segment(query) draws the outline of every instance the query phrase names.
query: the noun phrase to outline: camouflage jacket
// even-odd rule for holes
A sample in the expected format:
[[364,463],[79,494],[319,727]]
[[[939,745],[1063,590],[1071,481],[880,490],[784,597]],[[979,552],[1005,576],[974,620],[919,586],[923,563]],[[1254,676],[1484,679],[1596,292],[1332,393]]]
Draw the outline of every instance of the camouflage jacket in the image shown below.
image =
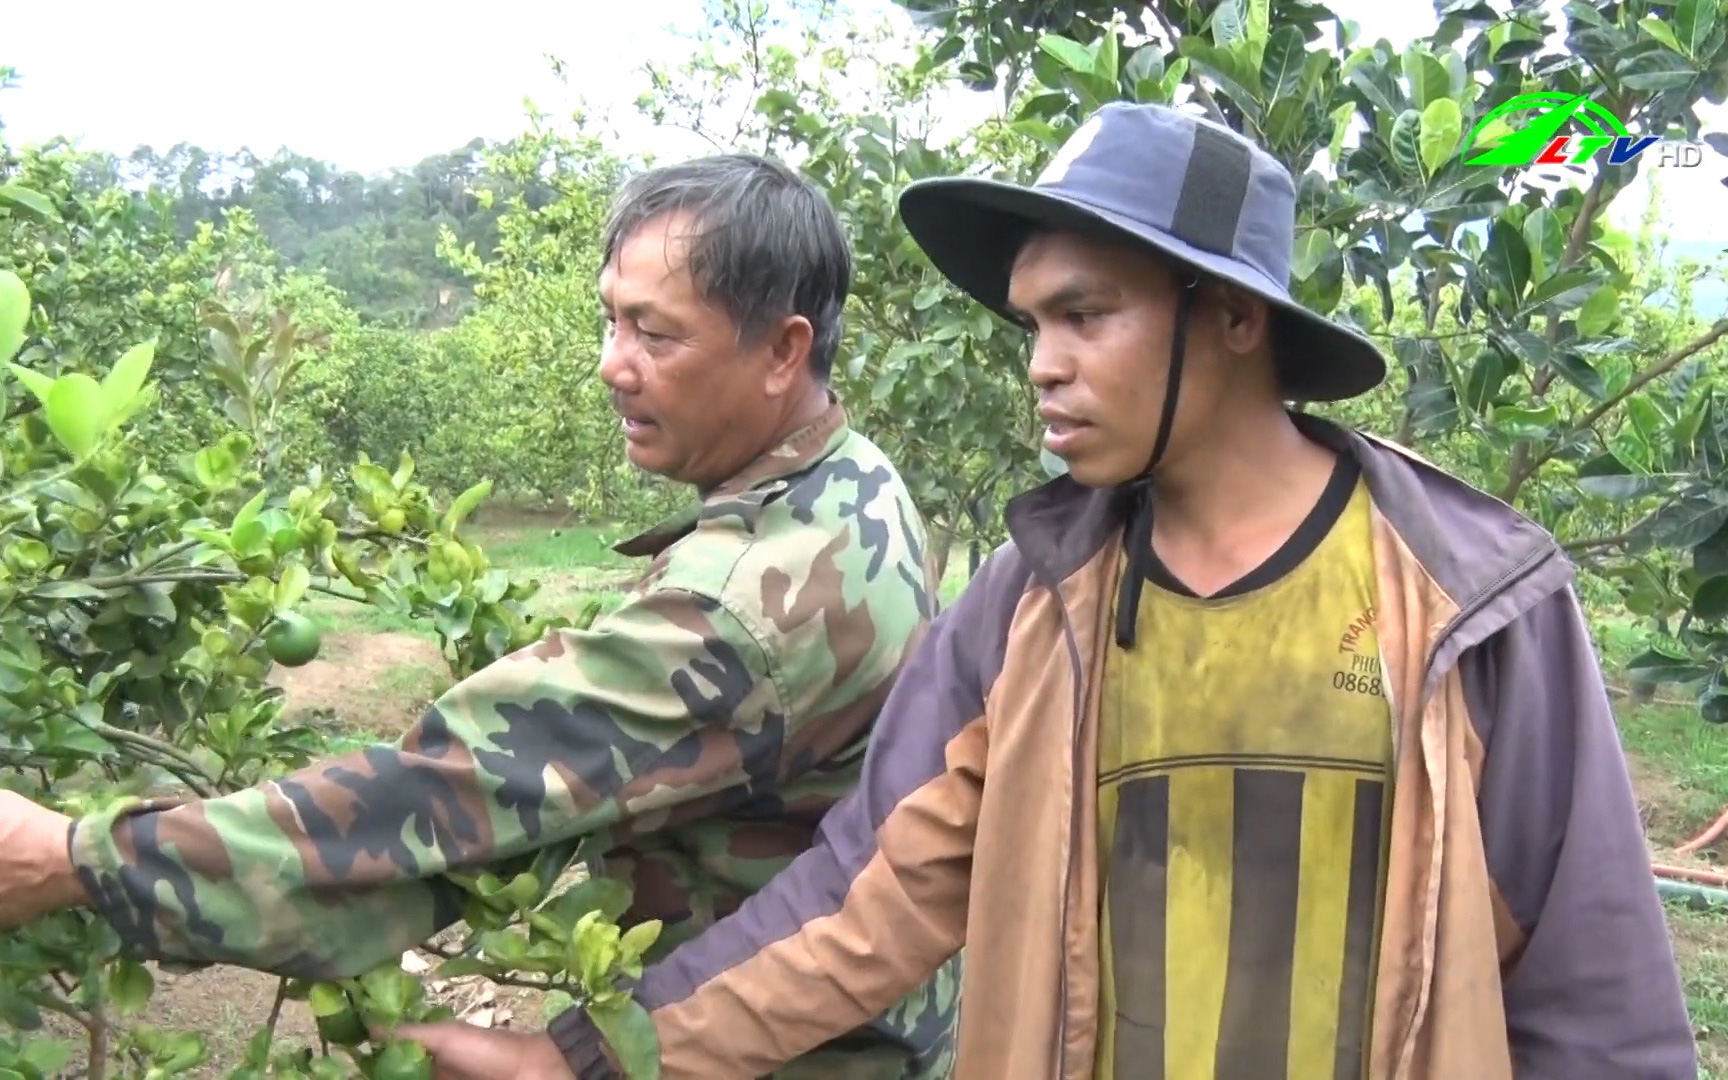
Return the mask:
[[[833,403],[827,413],[704,498],[698,507],[617,548],[654,560],[620,607],[583,630],[563,630],[478,672],[444,693],[397,743],[364,749],[221,798],[134,803],[73,823],[69,849],[95,904],[135,955],[176,961],[225,962],[300,977],[335,979],[384,963],[460,918],[460,894],[443,872],[490,866],[578,836],[606,853],[599,872],[625,879],[636,891],[624,924],[655,917],[667,923],[659,953],[725,916],[811,844],[822,813],[856,782],[871,722],[934,612],[936,583],[922,522],[896,469]],[[918,1042],[923,1056],[943,1059],[957,978],[950,970],[847,1043],[873,1056]]]

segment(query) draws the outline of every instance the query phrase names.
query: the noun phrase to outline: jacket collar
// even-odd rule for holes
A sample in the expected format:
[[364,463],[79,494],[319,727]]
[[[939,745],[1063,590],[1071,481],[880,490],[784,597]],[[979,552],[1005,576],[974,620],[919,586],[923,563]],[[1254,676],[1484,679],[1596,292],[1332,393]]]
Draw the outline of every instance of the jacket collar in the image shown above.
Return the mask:
[[[1423,570],[1464,611],[1479,607],[1504,586],[1521,577],[1520,569],[1549,564],[1562,576],[1570,572],[1564,559],[1549,559],[1561,551],[1549,533],[1497,498],[1471,487],[1401,447],[1309,414],[1291,413],[1298,427],[1317,442],[1358,457],[1374,504],[1404,540]],[[1132,500],[1125,489],[1089,489],[1063,474],[1009,501],[1005,515],[1012,541],[1040,580],[1053,590],[1097,555],[1109,538],[1125,525]],[[1539,588],[1550,589],[1554,584],[1551,574],[1542,576]]]
[[811,423],[793,433],[746,465],[743,469],[713,489],[699,494],[698,500],[646,530],[613,546],[614,551],[625,556],[656,556],[693,530],[701,520],[736,514],[752,524],[760,507],[771,497],[789,486],[790,478],[831,455],[850,435],[847,413],[832,391],[828,392],[828,408]]

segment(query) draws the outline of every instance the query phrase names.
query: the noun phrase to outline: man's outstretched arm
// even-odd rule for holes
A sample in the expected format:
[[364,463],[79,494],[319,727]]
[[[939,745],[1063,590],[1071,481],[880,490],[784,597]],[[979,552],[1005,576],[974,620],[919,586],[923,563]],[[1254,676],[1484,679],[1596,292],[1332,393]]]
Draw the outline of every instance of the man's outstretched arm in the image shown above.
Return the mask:
[[664,589],[633,601],[585,630],[565,630],[489,666],[446,692],[396,745],[376,745],[228,796],[161,809],[135,806],[78,821],[70,828],[69,851],[90,900],[137,953],[151,958],[234,963],[272,972],[327,978],[365,971],[458,919],[460,894],[441,874],[486,865],[750,782],[772,781],[797,721],[783,710],[764,648],[738,618],[710,597]]
[[[633,993],[650,1012],[659,1037],[664,1080],[714,1080],[758,1077],[867,1021],[925,980],[964,944],[973,851],[988,749],[984,702],[998,669],[1014,587],[998,559],[975,579],[957,605],[939,617],[898,678],[877,721],[858,786],[825,816],[815,844],[732,914],[646,971]],[[555,1017],[548,1032],[579,1080],[619,1077],[599,1032],[579,1009]]]

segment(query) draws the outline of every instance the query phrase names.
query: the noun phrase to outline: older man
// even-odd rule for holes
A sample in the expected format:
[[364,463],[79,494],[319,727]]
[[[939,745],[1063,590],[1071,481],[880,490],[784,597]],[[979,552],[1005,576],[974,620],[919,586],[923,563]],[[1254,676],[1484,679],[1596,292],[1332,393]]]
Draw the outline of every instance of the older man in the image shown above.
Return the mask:
[[[922,523],[892,462],[855,430],[827,387],[852,272],[846,237],[824,196],[778,162],[730,154],[651,171],[623,190],[605,236],[600,292],[609,327],[601,366],[634,464],[697,489],[700,506],[618,547],[654,562],[620,608],[585,630],[561,631],[455,685],[393,746],[375,746],[223,798],[177,803],[141,803],[72,823],[14,795],[0,800],[0,924],[14,925],[60,906],[88,904],[108,918],[134,953],[151,958],[223,962],[310,978],[342,977],[386,961],[459,918],[459,895],[444,872],[486,866],[576,837],[596,837],[608,872],[635,887],[627,922],[664,919],[667,947],[723,917],[810,845],[823,812],[856,783],[872,719],[934,612],[936,587]],[[959,977],[952,967],[871,1024],[804,1058],[801,1074],[893,1077],[947,1075]]]

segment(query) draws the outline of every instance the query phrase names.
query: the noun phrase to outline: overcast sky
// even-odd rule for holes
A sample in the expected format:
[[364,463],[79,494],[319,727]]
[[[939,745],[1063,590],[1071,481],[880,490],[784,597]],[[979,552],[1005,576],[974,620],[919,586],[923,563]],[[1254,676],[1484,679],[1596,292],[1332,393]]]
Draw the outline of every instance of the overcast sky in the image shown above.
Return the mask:
[[[679,156],[705,148],[685,136],[651,130],[629,107],[642,86],[637,70],[648,58],[676,61],[688,48],[667,27],[698,20],[702,0],[464,0],[302,0],[286,5],[245,5],[209,0],[83,0],[73,3],[10,4],[5,16],[0,62],[19,68],[20,86],[0,95],[0,115],[13,142],[31,142],[62,134],[89,148],[126,153],[141,143],[163,150],[180,141],[230,153],[246,146],[266,157],[281,146],[365,172],[406,165],[479,137],[504,138],[524,128],[524,97],[557,116],[568,111],[578,93],[595,106],[609,107],[629,140],[664,155]],[[1664,218],[1680,238],[1728,242],[1728,160],[1710,154],[1699,169],[1663,171]],[[1384,35],[1398,45],[1435,25],[1431,0],[1333,0],[1332,9],[1361,23],[1367,41]],[[1636,219],[1645,198],[1640,186],[1618,199],[1612,215],[1622,225]],[[1706,108],[1706,127],[1728,131],[1728,109]],[[558,83],[545,59],[548,53],[565,60],[568,86]],[[888,0],[862,0],[855,6],[898,13]]]

